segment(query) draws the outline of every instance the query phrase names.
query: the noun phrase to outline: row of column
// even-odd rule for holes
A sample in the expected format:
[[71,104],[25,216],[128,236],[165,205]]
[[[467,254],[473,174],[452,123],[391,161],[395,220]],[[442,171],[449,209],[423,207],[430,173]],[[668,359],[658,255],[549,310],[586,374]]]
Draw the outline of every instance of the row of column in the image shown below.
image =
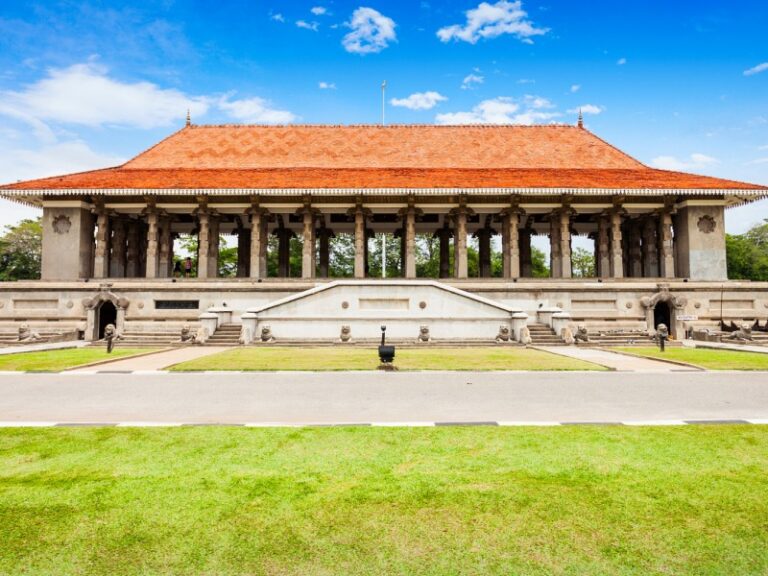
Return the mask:
[[[624,210],[618,206],[599,215],[595,240],[595,261],[597,276],[603,278],[642,277],[675,277],[671,210],[665,210],[635,218],[627,218]],[[144,211],[145,220],[118,217],[103,209],[97,211],[94,259],[94,277],[170,277],[173,273],[173,235],[170,216],[151,207]],[[522,220],[526,213],[516,205],[500,213],[501,222],[503,277],[513,279],[531,276],[531,226]],[[267,277],[268,211],[255,203],[248,211],[250,229],[238,223],[238,276],[260,279]],[[302,278],[313,278],[318,267],[321,278],[329,274],[329,242],[334,233],[325,226],[319,212],[307,202],[298,212],[302,217]],[[439,277],[449,277],[450,241],[454,246],[454,278],[466,278],[468,274],[467,247],[467,220],[473,210],[461,204],[450,212],[443,226],[433,234],[439,241]],[[573,208],[565,205],[549,214],[549,228],[551,277],[569,279],[572,275],[571,247]],[[220,223],[217,213],[202,205],[196,212],[198,223],[198,278],[217,277]],[[410,202],[400,213],[403,223],[401,235],[404,278],[416,278],[416,222],[421,212]],[[367,273],[367,244],[372,231],[366,225],[371,213],[359,202],[348,214],[354,219],[355,254],[354,278],[365,278]],[[277,215],[277,226],[272,232],[278,239],[278,276],[289,276],[290,240],[296,234],[285,226],[281,215]],[[491,277],[491,240],[498,232],[490,226],[490,219],[474,235],[478,240],[480,277]],[[315,254],[319,247],[319,263]]]

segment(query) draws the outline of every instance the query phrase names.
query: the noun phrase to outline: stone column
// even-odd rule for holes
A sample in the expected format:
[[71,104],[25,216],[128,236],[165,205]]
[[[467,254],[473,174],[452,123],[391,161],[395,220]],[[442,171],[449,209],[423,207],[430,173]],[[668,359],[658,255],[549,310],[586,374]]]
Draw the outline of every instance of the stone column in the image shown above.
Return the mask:
[[456,278],[462,279],[467,278],[468,274],[467,251],[467,219],[468,209],[463,205],[454,210],[455,233],[454,240],[454,274]]
[[570,220],[573,210],[565,206],[560,212],[560,232],[559,236],[560,244],[560,254],[561,272],[560,277],[565,278],[572,278],[571,247],[571,239]]
[[158,270],[158,277],[171,277],[173,268],[173,238],[171,230],[171,218],[167,216],[160,219],[159,263]]
[[218,216],[212,213],[209,217],[209,241],[208,264],[208,278],[214,278],[218,277],[220,240],[220,221]]
[[127,262],[126,277],[136,278],[140,276],[140,235],[139,222],[135,220],[131,219],[128,224],[127,243],[127,251],[126,258]]
[[481,277],[486,278],[491,276],[491,238],[495,231],[486,225],[485,227],[478,229],[474,235],[472,236],[478,238],[478,253],[479,275]]
[[198,236],[198,251],[197,274],[197,278],[208,278],[209,274],[210,234],[210,216],[207,211],[201,210],[198,214],[199,229]]
[[319,257],[318,268],[319,276],[323,278],[329,278],[329,273],[330,244],[329,243],[330,239],[336,237],[333,231],[325,226],[325,221],[323,220],[320,227],[317,232],[317,235],[319,247]]
[[250,256],[251,236],[251,229],[245,228],[242,224],[238,226],[238,245],[237,268],[237,277],[249,277]]
[[633,219],[629,221],[628,231],[629,253],[629,271],[628,276],[635,278],[642,277],[642,267],[641,226],[637,219]]
[[596,264],[598,277],[603,278],[610,277],[611,257],[609,248],[610,242],[610,216],[607,214],[601,214],[598,218],[598,233],[596,241]]
[[610,217],[611,229],[610,248],[611,252],[610,263],[610,275],[614,278],[623,278],[623,256],[622,243],[623,241],[621,228],[622,222],[622,214],[620,208],[616,208],[611,213]]
[[526,227],[526,228],[520,230],[519,236],[520,238],[520,255],[521,277],[532,277],[533,273],[532,266],[532,259],[531,242],[532,230]]
[[94,278],[105,278],[109,276],[110,268],[109,264],[110,248],[110,237],[111,233],[110,226],[110,220],[108,211],[102,208],[97,212],[96,227],[97,225],[96,244],[94,254]]
[[109,277],[120,278],[125,277],[126,271],[126,223],[124,219],[119,217],[115,217],[112,222],[113,234],[111,242],[110,271]]
[[561,277],[562,267],[561,256],[560,252],[562,245],[560,237],[561,229],[559,211],[553,211],[550,217],[550,271],[551,277],[556,278]]
[[273,232],[278,239],[278,277],[283,278],[288,278],[290,275],[290,239],[296,235],[289,229],[284,227],[281,222],[280,226]]
[[158,220],[158,212],[153,209],[147,212],[147,234],[146,263],[145,278],[156,278],[158,274],[159,264]]
[[354,277],[360,279],[365,278],[366,272],[367,240],[366,223],[365,221],[366,215],[364,210],[359,203],[354,212],[355,226],[355,254]]
[[643,271],[645,277],[655,278],[659,276],[659,254],[658,250],[659,244],[657,240],[656,234],[658,227],[657,221],[653,215],[649,215],[645,220],[643,226]]
[[521,274],[520,228],[519,227],[522,211],[513,209],[507,212],[504,216],[503,224],[504,228],[504,235],[507,241],[503,243],[504,247],[503,262],[504,260],[504,274],[505,278],[518,279]]
[[443,226],[435,232],[433,236],[439,239],[439,278],[446,278],[450,276],[450,239],[453,234],[448,225],[447,217],[445,217]]
[[302,260],[302,278],[307,279],[315,278],[316,259],[315,232],[315,214],[308,203],[302,211],[303,219],[303,237]]
[[657,237],[659,252],[659,276],[665,278],[673,278],[675,275],[675,268],[673,238],[672,227],[672,215],[670,210],[663,210],[659,215],[659,229]]
[[415,240],[416,232],[416,209],[411,205],[405,210],[404,235],[404,244],[405,250],[404,254],[405,270],[405,278],[416,278],[416,244]]
[[267,210],[254,206],[250,212],[251,225],[249,274],[252,279],[262,279],[267,277],[267,249],[268,245],[267,236]]

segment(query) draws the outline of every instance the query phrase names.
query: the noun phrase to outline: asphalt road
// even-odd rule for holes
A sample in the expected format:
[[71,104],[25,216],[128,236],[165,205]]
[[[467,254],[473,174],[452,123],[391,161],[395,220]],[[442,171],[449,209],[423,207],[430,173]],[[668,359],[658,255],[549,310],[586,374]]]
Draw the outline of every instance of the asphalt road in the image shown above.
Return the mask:
[[428,372],[389,373],[371,372],[282,373],[28,374],[0,375],[0,422],[61,422],[278,423],[467,422],[605,422],[726,419],[768,420],[768,372],[687,372],[683,371],[668,374],[603,372],[598,373]]

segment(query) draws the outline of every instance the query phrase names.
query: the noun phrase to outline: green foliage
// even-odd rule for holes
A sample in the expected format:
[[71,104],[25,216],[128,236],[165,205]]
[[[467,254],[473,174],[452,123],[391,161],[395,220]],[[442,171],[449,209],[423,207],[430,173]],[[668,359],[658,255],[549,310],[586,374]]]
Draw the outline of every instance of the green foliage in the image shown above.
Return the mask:
[[545,278],[550,276],[550,270],[547,264],[545,253],[541,250],[534,246],[531,246],[532,277],[537,278]]
[[33,220],[27,219],[15,225],[5,226],[5,232],[0,238],[0,281],[8,281],[34,279],[39,279],[41,270],[42,236],[41,218]]
[[728,277],[732,279],[743,279],[757,281],[768,281],[768,219],[764,223],[756,225],[744,234],[740,235],[726,234],[726,246]]
[[378,234],[368,240],[368,252],[369,274],[371,278],[382,278],[382,236],[385,238],[386,260],[386,278],[402,277],[401,246],[401,239],[391,234]]
[[595,258],[593,253],[583,248],[579,247],[572,252],[572,268],[574,277],[591,278],[596,276]]

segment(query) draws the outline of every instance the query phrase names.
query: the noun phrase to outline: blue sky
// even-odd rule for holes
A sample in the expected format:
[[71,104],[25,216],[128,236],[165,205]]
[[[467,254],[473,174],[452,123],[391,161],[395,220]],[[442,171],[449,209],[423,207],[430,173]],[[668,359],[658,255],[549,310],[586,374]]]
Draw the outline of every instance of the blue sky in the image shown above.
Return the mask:
[[[196,123],[250,122],[373,123],[381,121],[381,80],[388,80],[386,121],[400,123],[468,122],[573,123],[581,106],[589,129],[649,165],[768,184],[768,46],[763,39],[768,25],[768,3],[755,1],[506,1],[481,3],[476,0],[323,2],[199,1],[168,0],[151,2],[3,2],[0,14],[0,182],[115,165],[131,157],[183,125],[187,107]],[[768,215],[767,202],[727,212],[728,229],[737,233]],[[0,224],[10,223],[31,212],[3,203]]]

